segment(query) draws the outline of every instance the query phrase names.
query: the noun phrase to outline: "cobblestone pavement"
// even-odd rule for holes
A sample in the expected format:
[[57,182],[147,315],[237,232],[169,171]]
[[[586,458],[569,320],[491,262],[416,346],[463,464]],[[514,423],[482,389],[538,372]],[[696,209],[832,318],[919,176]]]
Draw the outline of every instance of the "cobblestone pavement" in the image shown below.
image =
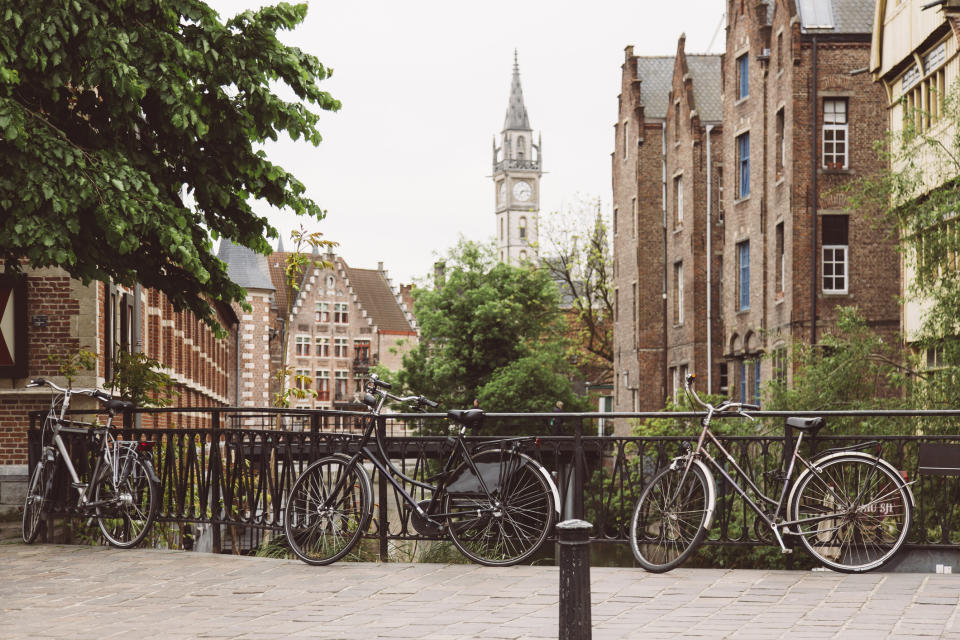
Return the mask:
[[[259,640],[308,638],[349,639],[557,638],[558,632],[558,569],[554,567],[489,568],[472,565],[338,563],[328,567],[313,567],[294,561],[168,551],[135,550],[129,551],[75,546],[0,544],[0,638],[6,640],[48,638],[134,638],[246,638]],[[877,573],[855,576],[824,572],[679,569],[659,576],[637,569],[592,568],[593,638],[864,638],[960,638],[960,575]]]

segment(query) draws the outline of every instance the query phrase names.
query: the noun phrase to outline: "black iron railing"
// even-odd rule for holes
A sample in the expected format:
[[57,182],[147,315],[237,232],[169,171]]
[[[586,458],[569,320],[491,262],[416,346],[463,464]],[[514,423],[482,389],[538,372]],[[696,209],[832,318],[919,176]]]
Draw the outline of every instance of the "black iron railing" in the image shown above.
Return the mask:
[[[183,408],[179,409],[143,409],[124,416],[123,438],[155,440],[155,465],[162,482],[158,537],[163,544],[182,547],[185,529],[211,524],[213,551],[255,545],[264,530],[281,532],[284,497],[299,473],[312,461],[330,453],[355,451],[366,415],[359,412]],[[489,429],[539,436],[527,450],[556,477],[564,516],[591,521],[593,542],[626,543],[631,510],[644,484],[686,444],[695,442],[696,414],[487,414]],[[960,477],[918,475],[918,450],[921,443],[960,444],[960,435],[915,435],[934,423],[941,432],[960,419],[960,412],[855,412],[828,414],[840,420],[867,421],[882,435],[860,436],[820,435],[809,444],[818,450],[870,440],[881,441],[882,455],[910,478],[917,505],[909,543],[914,548],[960,548]],[[380,419],[390,458],[408,476],[421,477],[450,450],[443,414],[394,414]],[[723,421],[716,421],[718,436],[739,464],[755,478],[763,492],[775,496],[786,437],[781,427],[783,414],[763,412],[766,422],[758,423],[769,435],[723,436]],[[425,539],[414,531],[406,502],[368,465],[378,497],[369,537],[378,539],[382,554],[390,543]],[[754,525],[754,516],[719,478],[718,511],[708,541],[714,544],[759,546],[768,545]],[[600,418],[607,423],[655,419],[659,431],[684,435],[644,436],[596,435]],[[67,440],[80,475],[90,470],[88,443],[84,436],[71,436]],[[70,518],[72,499],[64,472],[60,474],[54,498],[56,516]],[[43,413],[31,414],[30,465],[37,459]],[[912,435],[892,434],[895,429]],[[477,442],[493,438],[474,437]],[[416,496],[415,487],[405,487]]]

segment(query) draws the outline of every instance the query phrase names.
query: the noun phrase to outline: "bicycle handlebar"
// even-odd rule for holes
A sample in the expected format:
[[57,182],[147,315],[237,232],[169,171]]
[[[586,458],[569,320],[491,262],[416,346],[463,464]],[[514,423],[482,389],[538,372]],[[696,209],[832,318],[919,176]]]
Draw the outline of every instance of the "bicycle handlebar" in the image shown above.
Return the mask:
[[739,415],[752,419],[754,418],[743,412],[750,410],[756,411],[760,410],[760,406],[755,404],[731,402],[725,400],[715,407],[715,406],[702,400],[693,388],[693,384],[696,378],[695,374],[691,373],[685,377],[685,392],[692,398],[711,415],[716,412],[723,413],[728,412],[734,412]]
[[114,399],[110,394],[96,389],[72,389],[64,388],[44,378],[35,378],[30,380],[26,386],[28,388],[42,386],[48,386],[58,392],[63,393],[78,394],[92,397],[104,403],[109,402]]

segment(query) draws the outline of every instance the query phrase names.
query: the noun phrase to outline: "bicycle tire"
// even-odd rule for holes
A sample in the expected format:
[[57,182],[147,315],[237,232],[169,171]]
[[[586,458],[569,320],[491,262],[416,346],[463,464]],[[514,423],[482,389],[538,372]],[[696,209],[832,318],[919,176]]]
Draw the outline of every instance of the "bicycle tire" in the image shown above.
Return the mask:
[[703,540],[707,532],[707,519],[711,508],[710,501],[709,481],[699,466],[694,464],[680,486],[683,470],[668,468],[661,470],[643,490],[633,511],[630,528],[630,539],[631,549],[636,560],[645,570],[656,573],[666,572],[680,565],[690,557]]
[[[798,479],[789,511],[792,520],[817,519],[808,525],[798,524],[793,528],[806,551],[814,558],[829,568],[843,573],[861,573],[881,567],[889,561],[905,542],[912,519],[912,504],[906,485],[900,476],[883,464],[877,464],[872,457],[848,455],[823,462],[813,461],[820,474],[807,470]],[[823,520],[823,516],[832,516],[835,511],[837,517]]]
[[24,504],[22,523],[22,539],[27,544],[34,543],[43,525],[41,517],[43,512],[51,489],[53,477],[55,470],[55,463],[41,459],[35,467],[29,482]]
[[[284,511],[284,528],[289,546],[299,559],[310,565],[327,565],[339,560],[348,554],[366,530],[372,515],[372,485],[366,472],[358,462],[351,464],[350,460],[332,455],[312,463],[296,480],[288,496]],[[340,479],[344,480],[336,494],[332,493]]]
[[[114,470],[109,466],[103,466],[95,481],[93,497],[97,522],[103,536],[110,545],[119,548],[132,548],[139,544],[149,532],[156,515],[158,489],[151,479],[146,466],[139,456],[131,453],[119,458],[116,463],[121,471],[119,482],[116,486],[113,480]],[[124,468],[129,464],[129,469]]]
[[[492,505],[486,494],[475,492],[456,494],[447,493],[444,499],[447,512],[453,514],[447,517],[448,532],[453,543],[464,556],[477,563],[488,566],[511,566],[527,560],[542,546],[554,526],[556,505],[550,484],[535,462],[521,454],[488,451],[473,457],[473,461],[484,477],[497,487],[489,488],[494,500]],[[473,473],[464,462],[451,477]]]

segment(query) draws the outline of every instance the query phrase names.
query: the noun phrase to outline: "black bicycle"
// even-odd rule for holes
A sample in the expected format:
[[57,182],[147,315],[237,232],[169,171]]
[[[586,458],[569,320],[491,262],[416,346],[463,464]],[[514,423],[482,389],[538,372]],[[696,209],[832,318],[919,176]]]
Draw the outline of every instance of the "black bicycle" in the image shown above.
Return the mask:
[[[406,476],[390,461],[375,425],[386,400],[412,404],[417,408],[439,406],[422,396],[398,397],[386,391],[391,386],[373,374],[366,383],[364,402],[371,410],[356,455],[335,454],[322,458],[306,468],[293,485],[285,504],[284,523],[288,544],[299,558],[311,565],[327,565],[347,556],[367,529],[372,516],[373,494],[371,481],[363,465],[367,460],[388,480],[411,509],[411,522],[420,535],[437,536],[448,535],[457,548],[472,561],[489,566],[505,566],[519,563],[531,557],[546,540],[558,515],[559,493],[548,471],[519,449],[534,438],[501,439],[469,448],[463,438],[468,429],[480,429],[485,414],[479,409],[449,411],[447,415],[458,427],[453,449],[432,484]],[[404,482],[432,493],[429,499],[418,501],[404,489]],[[376,452],[369,447],[372,436],[376,444]]]
[[[95,519],[104,538],[115,547],[130,548],[141,542],[148,532],[154,520],[159,498],[159,479],[153,467],[150,452],[154,442],[117,440],[109,431],[116,411],[132,408],[134,404],[113,397],[96,389],[66,389],[42,378],[31,379],[26,387],[50,386],[55,392],[41,431],[41,454],[29,480],[22,521],[22,537],[25,543],[32,543],[37,537],[43,524],[42,517],[51,497],[58,460],[62,459],[72,481],[70,486],[78,492],[77,510]],[[89,483],[81,482],[62,438],[63,433],[84,434],[93,438],[97,452]],[[104,403],[108,418],[104,426],[70,421],[66,417],[72,395],[87,395]]]

